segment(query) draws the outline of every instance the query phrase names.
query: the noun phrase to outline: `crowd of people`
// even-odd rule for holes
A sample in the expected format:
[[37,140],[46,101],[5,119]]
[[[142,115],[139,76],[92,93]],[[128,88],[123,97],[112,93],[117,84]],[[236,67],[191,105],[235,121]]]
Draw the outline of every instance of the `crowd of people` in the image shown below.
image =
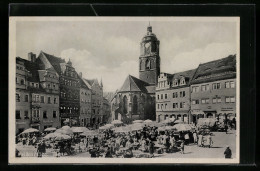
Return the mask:
[[[21,143],[23,145],[31,145],[37,148],[38,157],[42,157],[43,154],[46,153],[46,149],[52,149],[57,157],[72,155],[82,152],[88,152],[91,157],[119,158],[121,157],[125,158],[138,157],[154,157],[154,154],[172,153],[179,152],[184,155],[185,153],[184,147],[191,144],[196,145],[199,147],[211,147],[213,143],[212,137],[213,135],[208,129],[195,129],[183,131],[173,130],[161,130],[154,126],[145,125],[142,130],[133,131],[117,132],[111,129],[104,130],[92,135],[73,134],[70,139],[59,140],[59,141],[53,139],[45,140],[41,134],[36,134],[34,133],[17,136],[17,143]],[[227,149],[227,153],[229,156],[229,152]]]

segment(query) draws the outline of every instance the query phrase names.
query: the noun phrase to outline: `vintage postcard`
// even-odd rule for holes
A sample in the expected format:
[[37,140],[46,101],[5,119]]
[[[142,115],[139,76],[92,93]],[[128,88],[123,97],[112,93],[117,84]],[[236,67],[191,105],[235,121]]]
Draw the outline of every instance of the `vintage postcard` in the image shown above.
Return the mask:
[[188,163],[239,163],[240,136],[239,132],[240,126],[239,96],[240,84],[240,17],[235,17],[9,17],[9,164],[38,163],[77,163],[81,164],[100,163]]

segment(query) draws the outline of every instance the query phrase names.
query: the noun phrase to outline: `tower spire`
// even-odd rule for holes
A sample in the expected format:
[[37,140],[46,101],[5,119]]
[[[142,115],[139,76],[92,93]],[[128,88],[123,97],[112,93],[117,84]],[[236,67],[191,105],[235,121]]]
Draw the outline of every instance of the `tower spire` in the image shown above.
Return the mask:
[[102,78],[101,76],[101,84],[100,82],[101,86],[102,87],[103,87]]

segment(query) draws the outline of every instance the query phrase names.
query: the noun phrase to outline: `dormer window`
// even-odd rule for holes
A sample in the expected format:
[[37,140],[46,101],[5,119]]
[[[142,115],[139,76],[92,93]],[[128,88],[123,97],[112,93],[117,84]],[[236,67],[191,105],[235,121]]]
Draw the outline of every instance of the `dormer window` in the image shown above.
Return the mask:
[[173,82],[173,86],[178,86],[178,80],[176,78]]
[[180,85],[185,85],[185,78],[181,78],[180,83]]

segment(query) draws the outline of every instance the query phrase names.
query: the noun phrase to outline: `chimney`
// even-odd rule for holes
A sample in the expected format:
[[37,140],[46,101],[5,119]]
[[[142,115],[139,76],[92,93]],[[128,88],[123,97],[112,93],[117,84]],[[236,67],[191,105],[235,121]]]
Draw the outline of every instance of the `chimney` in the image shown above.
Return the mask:
[[36,54],[35,54],[31,52],[29,53],[28,54],[28,60],[32,62],[35,62],[36,60]]
[[79,77],[82,78],[82,72],[79,72]]

